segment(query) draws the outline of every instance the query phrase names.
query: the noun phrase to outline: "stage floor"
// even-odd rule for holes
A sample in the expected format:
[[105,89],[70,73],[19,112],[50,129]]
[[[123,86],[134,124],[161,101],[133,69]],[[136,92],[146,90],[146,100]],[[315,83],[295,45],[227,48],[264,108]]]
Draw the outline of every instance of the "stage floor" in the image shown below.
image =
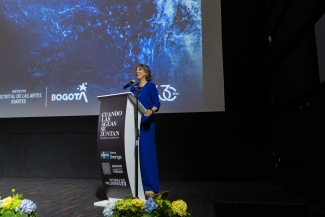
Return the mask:
[[[299,205],[306,204],[303,200],[283,190],[279,187],[271,183],[259,182],[214,182],[192,181],[188,182],[184,181],[161,181],[161,191],[168,190],[170,193],[169,201],[173,201],[178,199],[182,199],[187,202],[189,212],[195,217],[217,217],[230,216],[232,215],[225,215],[225,211],[229,214],[240,207],[247,212],[248,204],[257,204],[283,205]],[[94,206],[94,202],[102,201],[105,196],[103,192],[101,180],[82,180],[60,179],[30,179],[0,178],[0,195],[2,199],[10,195],[12,188],[16,189],[16,193],[21,193],[26,198],[31,200],[36,204],[39,217],[79,217],[83,216],[92,217],[102,217],[103,207]],[[318,214],[309,211],[308,216],[323,216]],[[263,215],[253,215],[257,217]],[[258,209],[262,209],[260,205]]]

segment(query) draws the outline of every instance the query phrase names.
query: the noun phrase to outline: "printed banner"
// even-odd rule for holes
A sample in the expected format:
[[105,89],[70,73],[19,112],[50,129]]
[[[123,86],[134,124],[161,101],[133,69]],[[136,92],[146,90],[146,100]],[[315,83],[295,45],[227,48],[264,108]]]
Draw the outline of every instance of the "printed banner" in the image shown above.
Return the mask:
[[124,137],[125,135],[124,128],[125,130],[125,117],[127,101],[127,95],[122,95],[118,96],[110,96],[100,99],[101,103],[98,125],[97,138],[97,147],[100,164],[100,170],[105,191],[108,198],[123,198],[129,194],[132,194],[126,166]]

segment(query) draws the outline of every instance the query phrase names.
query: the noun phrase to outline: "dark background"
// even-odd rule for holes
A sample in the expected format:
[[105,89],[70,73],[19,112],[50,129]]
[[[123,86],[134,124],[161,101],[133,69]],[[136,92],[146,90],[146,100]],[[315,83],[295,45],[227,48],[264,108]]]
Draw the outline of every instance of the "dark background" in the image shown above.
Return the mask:
[[[313,25],[324,12],[324,3],[320,0],[269,0],[257,1],[225,0],[221,2],[226,112],[163,114],[155,114],[157,129],[157,145],[160,180],[254,181],[273,182],[323,210],[325,206],[324,168],[325,164],[324,155],[325,136],[324,132],[325,90],[324,84],[319,84],[315,39]],[[0,178],[33,178],[100,179],[96,141],[97,122],[98,116],[77,116],[73,117],[49,117],[0,119]]]

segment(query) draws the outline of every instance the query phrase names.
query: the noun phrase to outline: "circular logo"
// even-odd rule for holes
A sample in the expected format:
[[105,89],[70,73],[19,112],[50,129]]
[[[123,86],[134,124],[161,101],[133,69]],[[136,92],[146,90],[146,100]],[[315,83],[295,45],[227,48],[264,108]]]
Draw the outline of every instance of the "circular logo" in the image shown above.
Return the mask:
[[164,88],[162,95],[163,96],[159,95],[160,100],[163,101],[174,101],[179,94],[174,87],[173,87],[169,85],[160,85],[160,87]]

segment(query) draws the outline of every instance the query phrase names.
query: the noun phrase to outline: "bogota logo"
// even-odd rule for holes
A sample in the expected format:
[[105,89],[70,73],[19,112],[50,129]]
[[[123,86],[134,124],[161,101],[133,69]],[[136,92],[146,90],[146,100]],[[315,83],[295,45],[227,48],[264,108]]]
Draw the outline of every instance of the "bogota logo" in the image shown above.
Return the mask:
[[86,88],[87,82],[86,82],[84,83],[83,83],[76,89],[80,91],[81,92],[76,93],[72,93],[56,94],[52,94],[51,101],[62,101],[60,100],[66,101],[81,100],[83,98],[87,104],[88,102],[88,100],[86,95],[86,91],[87,87]]

